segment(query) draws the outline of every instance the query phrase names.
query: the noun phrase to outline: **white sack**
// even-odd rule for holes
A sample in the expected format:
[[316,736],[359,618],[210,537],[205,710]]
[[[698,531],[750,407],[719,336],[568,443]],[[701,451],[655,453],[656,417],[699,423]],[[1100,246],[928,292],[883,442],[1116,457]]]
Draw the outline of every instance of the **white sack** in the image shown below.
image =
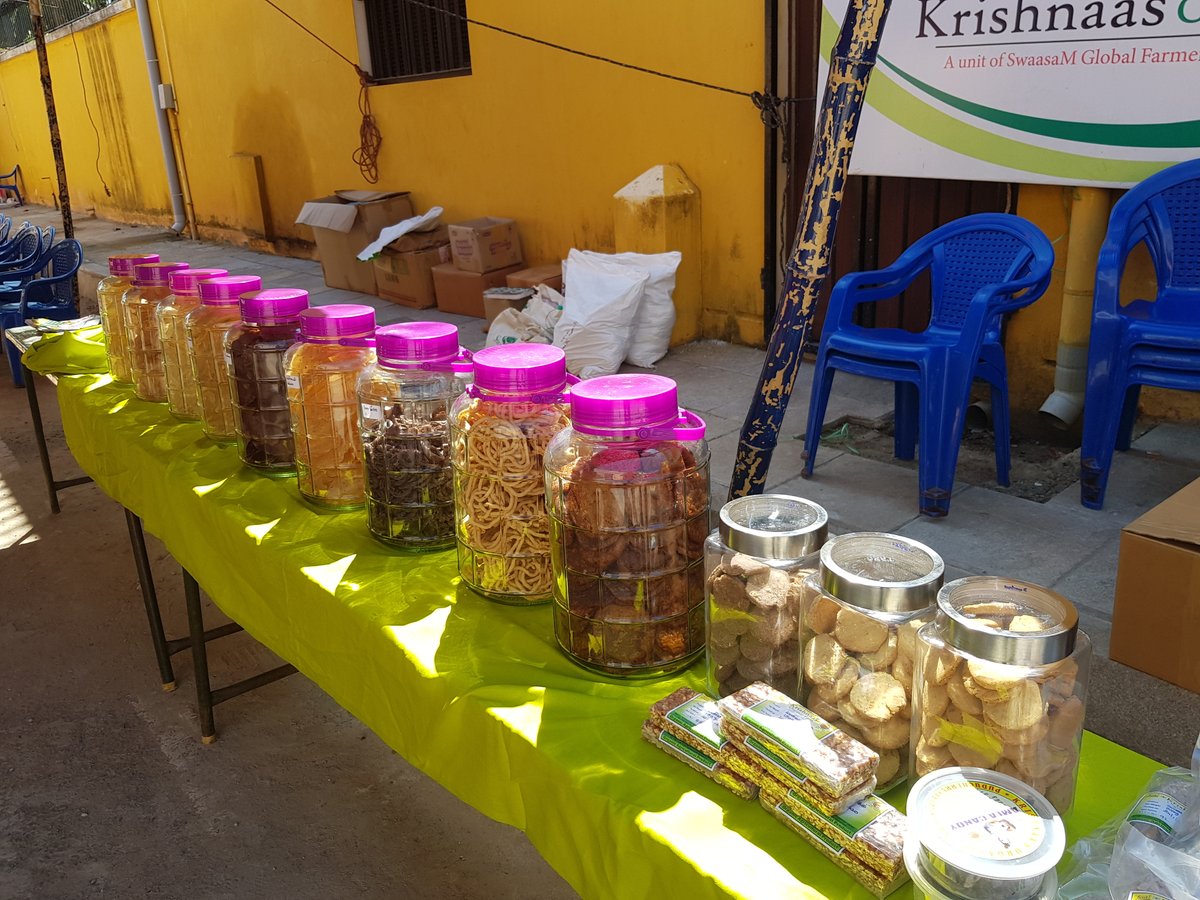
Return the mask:
[[538,325],[535,321],[516,309],[509,308],[501,311],[489,326],[487,334],[486,347],[520,342],[548,344],[552,340]]
[[579,251],[572,250],[564,264],[565,299],[563,311],[554,331],[554,344],[564,349],[568,370],[582,378],[616,374],[628,350],[632,328],[648,277],[647,273],[632,267],[602,265],[584,260]]
[[677,251],[655,254],[627,252],[615,254],[602,254],[591,251],[581,251],[580,255],[586,260],[613,262],[645,270],[649,276],[644,295],[635,318],[625,361],[639,367],[651,367],[668,352],[671,334],[676,320],[676,312],[673,297],[677,271],[683,256]]

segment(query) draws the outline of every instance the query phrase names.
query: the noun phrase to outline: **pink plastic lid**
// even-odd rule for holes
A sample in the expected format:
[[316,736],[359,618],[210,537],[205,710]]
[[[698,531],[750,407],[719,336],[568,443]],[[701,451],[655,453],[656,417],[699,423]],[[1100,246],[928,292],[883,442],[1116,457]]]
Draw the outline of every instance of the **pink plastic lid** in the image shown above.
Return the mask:
[[405,322],[379,327],[375,333],[379,365],[390,368],[433,368],[450,369],[450,364],[462,355],[457,327],[452,324],[435,322]]
[[198,283],[199,295],[203,305],[224,306],[237,305],[242,294],[262,290],[261,277],[249,275],[226,275],[202,280]]
[[189,265],[184,262],[151,262],[153,263],[135,264],[134,279],[139,286],[158,285],[166,285],[171,272],[188,269]]
[[489,347],[478,352],[473,356],[474,376],[474,388],[478,391],[503,395],[515,395],[529,399],[534,395],[561,391],[567,383],[565,352],[560,348],[544,344],[514,343]]
[[679,408],[676,383],[668,377],[646,374],[619,374],[589,379],[572,388],[570,399],[572,407],[572,428],[583,433],[627,436],[633,438],[675,440],[698,440],[704,437],[705,423],[697,416]]
[[188,268],[173,271],[168,274],[168,284],[172,292],[179,295],[196,296],[198,292],[198,281],[227,275],[229,270],[218,268]]
[[309,293],[303,289],[276,288],[249,292],[242,295],[239,301],[242,321],[248,324],[267,325],[299,322],[300,314],[309,306]]
[[331,304],[306,309],[300,314],[302,339],[314,341],[338,341],[371,337],[375,328],[375,310],[369,306],[354,304]]
[[126,254],[110,256],[108,260],[109,273],[113,276],[132,278],[135,274],[135,267],[140,264],[146,264],[160,262],[160,254]]

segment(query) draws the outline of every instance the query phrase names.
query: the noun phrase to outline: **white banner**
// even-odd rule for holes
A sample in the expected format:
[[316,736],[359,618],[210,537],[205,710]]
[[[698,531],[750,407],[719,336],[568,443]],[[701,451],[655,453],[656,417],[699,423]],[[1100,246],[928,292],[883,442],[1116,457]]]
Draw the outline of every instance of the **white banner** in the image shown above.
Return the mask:
[[[868,92],[850,169],[854,173],[979,180],[1128,186],[1175,162],[1200,156],[1200,0],[893,0]],[[828,70],[828,56],[846,8],[846,0],[824,0],[822,31],[822,82]]]

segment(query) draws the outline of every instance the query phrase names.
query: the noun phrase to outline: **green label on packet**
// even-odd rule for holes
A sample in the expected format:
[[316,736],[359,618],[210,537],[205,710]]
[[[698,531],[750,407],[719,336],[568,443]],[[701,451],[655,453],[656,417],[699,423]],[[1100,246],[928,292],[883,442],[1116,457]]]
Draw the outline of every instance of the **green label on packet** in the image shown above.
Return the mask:
[[728,740],[718,733],[717,727],[720,717],[719,707],[714,701],[702,695],[691,698],[666,713],[666,718],[716,750],[720,750]]
[[814,745],[838,730],[825,721],[798,704],[781,702],[773,700],[766,700],[753,705],[742,714],[742,721],[751,726],[792,753],[801,755]]
[[1147,824],[1158,829],[1168,836],[1174,832],[1185,811],[1183,805],[1174,797],[1164,792],[1150,791],[1143,796],[1129,815],[1126,821]]
[[687,758],[710,771],[714,771],[718,765],[717,761],[666,731],[662,730],[659,734],[659,740],[665,748]]
[[875,796],[871,795],[850,805],[846,810],[835,816],[829,816],[818,809],[800,793],[789,789],[787,796],[788,801],[802,805],[805,809],[841,832],[851,839],[855,838],[859,833],[886,812],[887,807],[884,802]]
[[788,808],[786,804],[781,803],[776,806],[777,810],[802,829],[815,841],[826,848],[835,855],[840,855],[844,852],[845,848]]
[[746,736],[743,741],[746,747],[784,771],[797,781],[802,783],[808,781],[808,776],[789,763],[757,739],[751,736]]

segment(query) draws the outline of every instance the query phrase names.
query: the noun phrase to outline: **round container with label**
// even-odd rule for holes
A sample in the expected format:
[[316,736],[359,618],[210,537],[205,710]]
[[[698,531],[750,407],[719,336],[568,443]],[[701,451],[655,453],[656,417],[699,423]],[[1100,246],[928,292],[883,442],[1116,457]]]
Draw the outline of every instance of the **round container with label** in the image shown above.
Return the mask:
[[726,696],[756,681],[763,681],[791,698],[800,700],[799,598],[802,581],[817,569],[819,551],[827,539],[828,514],[821,506],[802,498],[776,494],[745,496],[728,501],[720,511],[718,529],[709,536],[705,545],[706,577],[706,642],[709,692],[716,696]]
[[127,332],[122,304],[123,294],[131,287],[136,265],[160,262],[159,254],[125,254],[108,257],[109,274],[97,284],[97,301],[105,342],[106,355],[111,375],[116,382],[132,383],[132,373],[129,360]]
[[228,275],[227,270],[218,268],[179,269],[169,274],[168,281],[171,293],[158,307],[157,314],[164,361],[168,410],[178,419],[195,420],[200,418],[200,396],[188,350],[186,327],[186,316],[200,305],[198,284],[202,280]]
[[986,769],[952,767],[924,776],[913,785],[906,804],[910,831],[905,844],[905,859],[911,878],[923,889],[914,896],[965,898],[972,900],[1028,900],[1056,894],[1057,882],[1053,871],[1066,850],[1066,833],[1061,817],[1045,797],[1019,780]]

